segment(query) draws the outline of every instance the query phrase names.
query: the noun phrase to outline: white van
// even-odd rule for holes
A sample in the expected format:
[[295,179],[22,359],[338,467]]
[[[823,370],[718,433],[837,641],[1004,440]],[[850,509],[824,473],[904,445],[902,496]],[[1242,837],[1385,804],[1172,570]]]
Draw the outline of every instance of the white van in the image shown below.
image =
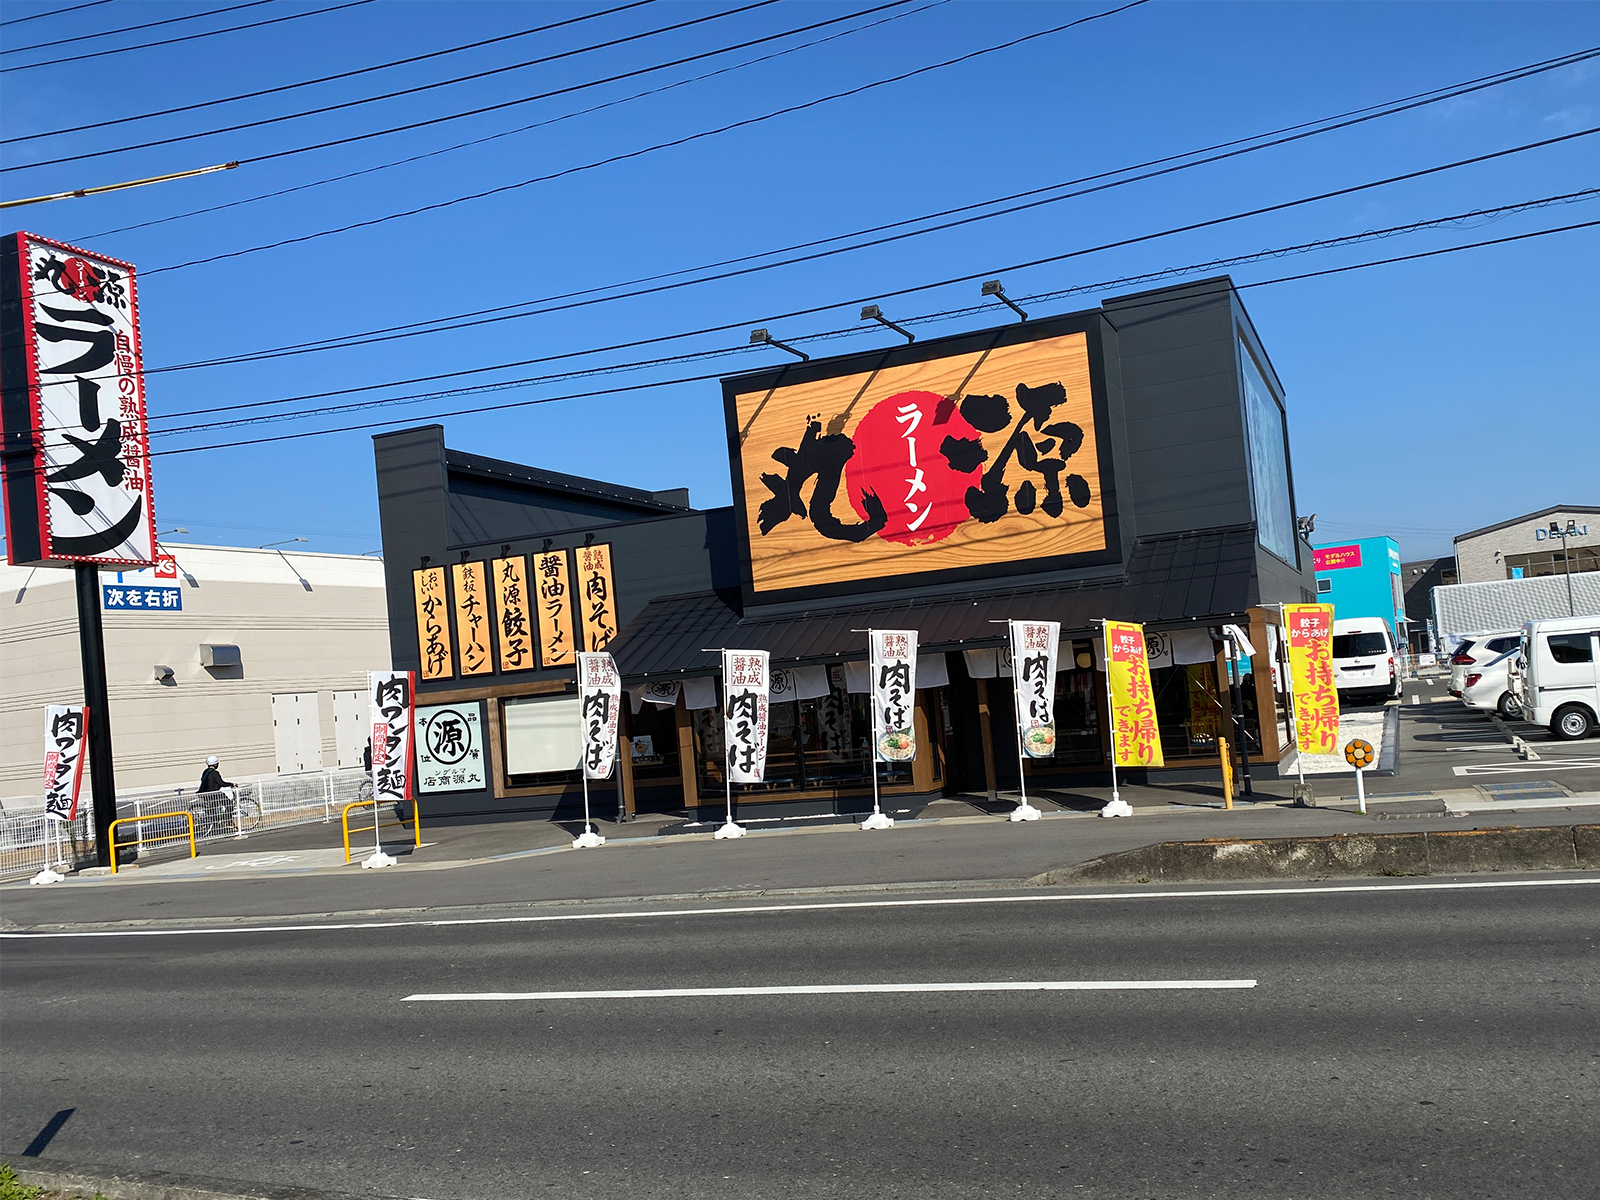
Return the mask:
[[1399,694],[1401,683],[1397,673],[1395,647],[1388,625],[1381,617],[1335,619],[1332,630],[1332,652],[1334,681],[1341,703],[1365,701],[1380,703]]
[[1555,738],[1580,739],[1594,731],[1600,718],[1600,665],[1596,642],[1600,640],[1600,616],[1581,616],[1527,622],[1523,634],[1523,656],[1522,701],[1524,720],[1548,727]]

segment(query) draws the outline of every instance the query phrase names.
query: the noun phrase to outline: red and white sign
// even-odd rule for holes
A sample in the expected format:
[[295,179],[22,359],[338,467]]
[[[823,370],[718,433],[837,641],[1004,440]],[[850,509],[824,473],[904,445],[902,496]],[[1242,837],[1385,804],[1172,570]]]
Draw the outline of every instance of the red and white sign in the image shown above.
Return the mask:
[[1345,546],[1314,549],[1313,556],[1314,572],[1320,572],[1360,567],[1362,562],[1361,548],[1359,543]]
[[88,706],[50,705],[45,710],[44,744],[45,752],[44,775],[44,805],[46,817],[69,823],[76,817],[85,753]]
[[24,232],[0,241],[0,349],[0,420],[7,449],[29,446],[33,452],[6,456],[4,477],[8,561],[14,565],[95,563],[139,567],[155,562],[156,545],[135,276],[132,265]]
[[769,731],[769,655],[767,651],[723,649],[722,654],[724,697],[724,725],[728,778],[731,783],[763,783]]
[[374,797],[379,806],[410,800],[412,793],[412,749],[414,734],[414,672],[373,671],[369,673],[369,695],[373,733],[371,770]]
[[591,780],[604,780],[610,777],[617,757],[618,727],[620,713],[621,683],[614,660],[609,653],[596,652],[577,654],[577,673],[580,695],[580,718],[582,726],[583,766],[586,777]]

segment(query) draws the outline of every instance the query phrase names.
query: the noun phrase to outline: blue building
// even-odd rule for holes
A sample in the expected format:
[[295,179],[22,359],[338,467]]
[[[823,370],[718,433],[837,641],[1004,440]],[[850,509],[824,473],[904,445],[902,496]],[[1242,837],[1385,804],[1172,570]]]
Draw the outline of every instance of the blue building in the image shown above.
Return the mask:
[[1396,645],[1406,645],[1404,594],[1401,561],[1396,540],[1385,536],[1313,547],[1318,602],[1334,604],[1335,619],[1359,617],[1380,617],[1388,623]]

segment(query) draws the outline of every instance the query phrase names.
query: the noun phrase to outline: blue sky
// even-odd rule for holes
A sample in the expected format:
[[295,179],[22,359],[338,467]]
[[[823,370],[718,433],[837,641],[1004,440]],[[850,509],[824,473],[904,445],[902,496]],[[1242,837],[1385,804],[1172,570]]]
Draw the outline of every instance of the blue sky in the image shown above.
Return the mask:
[[[895,7],[788,1],[756,7],[659,2],[483,48],[257,99],[4,146],[5,168],[156,140],[161,146],[0,174],[7,200],[244,159],[237,171],[7,212],[9,224],[135,262],[148,370],[524,302],[747,255],[1128,166],[1600,46],[1600,6],[1589,4],[1144,4],[1097,21],[783,117],[413,217],[201,265],[160,269],[567,170],[880,80],[1118,6],[914,1]],[[1286,389],[1299,511],[1318,513],[1317,541],[1393,534],[1408,558],[1448,552],[1451,535],[1549,505],[1600,502],[1597,408],[1600,229],[1585,230],[1242,293]],[[384,343],[147,376],[156,418],[539,358],[730,323],[733,331],[467,377],[474,384],[741,346],[753,325],[789,338],[854,327],[864,298],[902,319],[980,303],[976,280],[901,297],[891,293],[1600,126],[1600,58],[1301,142],[895,243],[668,292]],[[593,5],[379,1],[220,36],[21,71],[26,63],[326,8],[337,1],[274,0],[231,13],[0,57],[0,113],[6,138],[115,119],[356,69],[595,12]],[[1010,295],[1031,295],[1600,186],[1598,136],[1136,246],[1002,274]],[[157,457],[155,481],[159,527],[187,526],[187,541],[246,545],[303,535],[314,550],[361,552],[379,547],[369,430]],[[647,488],[689,486],[697,506],[729,502],[719,386],[710,380],[444,419],[452,447]],[[157,452],[382,420],[420,423],[442,412],[762,366],[784,356],[763,350],[346,414],[156,437]],[[1586,201],[1229,268],[1239,284],[1599,219],[1600,201]],[[547,92],[846,15],[850,20],[714,58],[421,129],[253,163],[252,157]],[[0,28],[5,50],[225,7],[117,1]],[[723,12],[694,27],[378,103],[178,143],[166,139],[442,80]],[[170,217],[424,154],[422,160],[194,217]],[[874,328],[806,346],[815,355],[864,348],[894,336]],[[1039,303],[1039,315],[1087,308],[1125,285]],[[927,336],[996,323],[999,311],[918,327]],[[65,5],[0,4],[5,22]],[[792,52],[693,83],[690,77],[784,50]],[[429,152],[540,122],[541,126],[442,154]],[[833,303],[838,310],[781,321],[774,315]],[[372,400],[424,389],[404,386],[359,393]]]

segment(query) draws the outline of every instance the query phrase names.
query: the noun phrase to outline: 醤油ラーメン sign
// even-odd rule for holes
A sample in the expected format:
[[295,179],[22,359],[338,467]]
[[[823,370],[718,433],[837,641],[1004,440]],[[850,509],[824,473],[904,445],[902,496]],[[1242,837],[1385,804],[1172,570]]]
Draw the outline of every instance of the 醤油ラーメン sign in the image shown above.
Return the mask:
[[416,750],[419,790],[425,793],[482,790],[486,785],[484,747],[482,732],[481,703],[475,701],[461,704],[419,706],[416,711]]
[[1103,437],[1095,418],[1088,335],[1080,331],[998,345],[1017,334],[1001,331],[958,340],[946,354],[908,346],[867,368],[815,377],[824,366],[790,368],[776,381],[725,380],[727,413],[736,450],[751,586],[756,593],[1066,557],[1108,549],[1100,453]]

